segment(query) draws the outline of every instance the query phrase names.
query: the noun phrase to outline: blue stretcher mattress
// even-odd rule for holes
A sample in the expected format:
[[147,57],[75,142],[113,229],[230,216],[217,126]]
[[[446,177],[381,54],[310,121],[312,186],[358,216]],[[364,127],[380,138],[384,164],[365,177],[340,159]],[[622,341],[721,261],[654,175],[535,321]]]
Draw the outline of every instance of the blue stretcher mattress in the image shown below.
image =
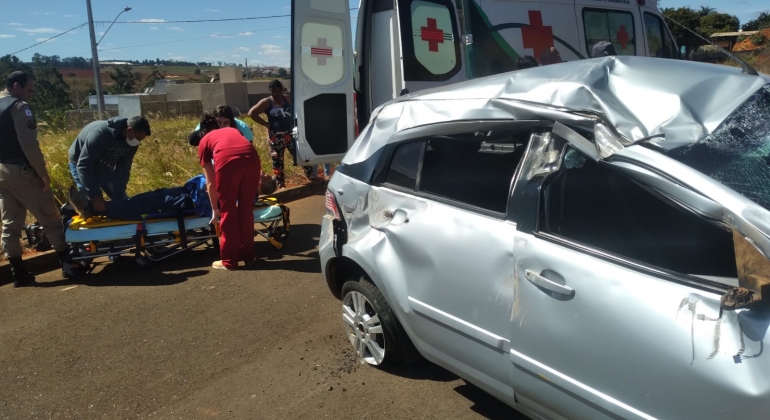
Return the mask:
[[[126,224],[88,228],[81,226],[77,229],[67,229],[65,233],[65,240],[69,243],[84,243],[94,241],[107,241],[131,239],[136,234],[137,226],[140,222],[126,222]],[[168,234],[179,230],[178,220],[147,220],[146,227],[148,236]],[[263,223],[273,221],[282,218],[282,208],[277,205],[256,207],[253,212],[255,223]],[[196,230],[208,227],[210,218],[206,217],[190,217],[184,219],[185,230]]]

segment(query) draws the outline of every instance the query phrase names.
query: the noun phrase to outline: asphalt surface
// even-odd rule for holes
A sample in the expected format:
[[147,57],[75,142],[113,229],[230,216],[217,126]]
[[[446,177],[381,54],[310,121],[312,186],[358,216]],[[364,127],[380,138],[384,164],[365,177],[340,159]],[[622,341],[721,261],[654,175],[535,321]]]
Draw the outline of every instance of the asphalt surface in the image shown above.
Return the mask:
[[210,269],[210,264],[219,258],[212,249],[196,250],[141,270],[130,258],[113,263],[102,259],[90,277],[76,282],[62,280],[59,270],[37,275],[40,287],[13,289],[7,278],[0,280],[0,419],[305,419],[328,418],[355,419],[434,419],[522,418],[515,411],[451,373],[426,362],[413,368],[385,371],[358,363],[343,333],[339,302],[331,295],[321,275],[317,247],[325,198],[320,195],[290,203],[293,228],[284,250],[275,252],[261,237],[256,244],[260,261],[252,268],[231,272]]

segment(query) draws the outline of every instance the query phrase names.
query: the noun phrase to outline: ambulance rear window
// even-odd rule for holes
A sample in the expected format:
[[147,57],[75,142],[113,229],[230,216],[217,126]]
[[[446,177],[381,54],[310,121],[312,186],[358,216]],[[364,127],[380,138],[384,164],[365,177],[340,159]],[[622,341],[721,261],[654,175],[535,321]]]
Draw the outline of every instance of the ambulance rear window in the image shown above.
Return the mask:
[[608,41],[612,43],[617,54],[620,55],[635,55],[636,51],[635,46],[636,42],[635,37],[634,16],[629,12],[595,9],[583,9],[583,17],[587,51],[590,58],[593,46],[599,42],[604,41]]
[[403,54],[404,81],[445,81],[451,79],[462,67],[459,38],[455,8],[452,0],[398,0]]

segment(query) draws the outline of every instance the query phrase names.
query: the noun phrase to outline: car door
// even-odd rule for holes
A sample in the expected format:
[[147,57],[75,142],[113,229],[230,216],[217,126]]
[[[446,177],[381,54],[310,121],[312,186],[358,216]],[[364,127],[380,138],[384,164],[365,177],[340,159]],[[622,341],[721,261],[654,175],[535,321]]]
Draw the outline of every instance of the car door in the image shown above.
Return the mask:
[[411,333],[418,348],[433,361],[459,374],[502,400],[514,402],[507,366],[509,343],[507,339],[512,295],[511,283],[513,270],[512,251],[515,225],[506,220],[505,215],[513,174],[526,144],[507,132],[490,144],[475,139],[473,133],[448,136],[434,136],[408,141],[397,145],[382,184],[372,188],[370,202],[375,203],[370,218],[371,224],[385,235],[384,245],[375,251],[388,263],[386,284],[405,284],[409,304],[402,322]]
[[313,164],[339,162],[355,140],[354,129],[353,75],[354,59],[349,6],[347,0],[292,0],[292,50],[291,54],[293,107],[297,148],[296,162],[303,164]]
[[660,192],[583,153],[554,135],[547,139],[559,153],[556,170],[529,156],[517,180],[512,199],[518,221],[514,247],[515,265],[514,303],[511,318],[511,344],[512,382],[519,402],[536,407],[546,407],[559,415],[572,419],[695,419],[730,418],[730,410],[750,408],[760,418],[768,417],[768,404],[750,396],[767,392],[767,363],[760,361],[769,320],[766,313],[722,310],[720,300],[727,290],[738,283],[732,232],[662,199]]

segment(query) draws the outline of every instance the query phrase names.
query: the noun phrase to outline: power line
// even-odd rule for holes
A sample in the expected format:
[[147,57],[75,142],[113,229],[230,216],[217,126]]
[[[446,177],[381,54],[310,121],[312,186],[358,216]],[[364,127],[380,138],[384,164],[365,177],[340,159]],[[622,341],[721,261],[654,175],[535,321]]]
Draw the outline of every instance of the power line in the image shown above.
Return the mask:
[[[259,20],[286,17],[291,17],[291,13],[287,15],[279,15],[252,17],[238,18],[213,19],[195,20],[187,20],[152,22],[130,21],[113,22],[107,21],[94,21],[95,24],[111,24],[115,23],[122,24],[154,24],[158,25],[163,24],[193,23],[216,22],[240,21],[251,20]],[[7,55],[14,55],[59,37],[74,30],[79,29],[88,24],[87,22],[81,24],[61,33],[25,48]],[[160,43],[137,45],[133,46],[121,47],[99,50],[102,51],[107,51],[122,48],[129,48],[143,46],[157,45],[167,43],[210,38],[215,38],[218,36],[205,37],[182,40],[164,42]],[[357,10],[360,8],[356,7],[348,10]],[[271,28],[274,29],[282,29],[287,27]],[[263,30],[259,30],[254,32],[260,32]],[[239,33],[229,34],[236,35]],[[221,36],[229,36],[227,35],[218,35]]]
[[[260,16],[254,17],[230,18],[212,19],[190,20],[178,20],[168,21],[164,20],[154,21],[119,21],[114,23],[121,24],[149,24],[153,25],[168,24],[191,23],[221,22],[237,21],[258,20],[278,18],[291,17],[291,14],[285,14],[283,15]],[[104,24],[112,23],[109,21],[95,21],[95,23]],[[357,10],[360,8],[356,7],[348,10]]]
[[[244,33],[244,31],[234,33],[221,35],[215,35],[200,37],[183,39],[153,43],[132,45],[128,46],[116,47],[104,49],[100,49],[99,51],[106,51],[138,47],[158,45],[170,43],[181,42],[204,39],[217,38],[228,36],[238,35]],[[291,26],[284,26],[282,27],[270,28],[266,29],[251,31],[247,32],[261,32],[288,28]]]
[[87,22],[86,22],[61,33],[30,46],[12,53],[7,55],[14,55],[44,43],[63,35],[77,29],[79,29],[88,24]]

